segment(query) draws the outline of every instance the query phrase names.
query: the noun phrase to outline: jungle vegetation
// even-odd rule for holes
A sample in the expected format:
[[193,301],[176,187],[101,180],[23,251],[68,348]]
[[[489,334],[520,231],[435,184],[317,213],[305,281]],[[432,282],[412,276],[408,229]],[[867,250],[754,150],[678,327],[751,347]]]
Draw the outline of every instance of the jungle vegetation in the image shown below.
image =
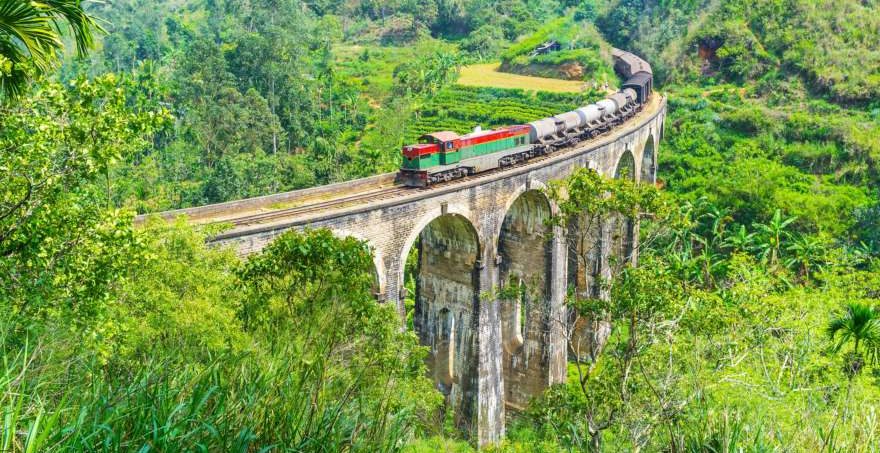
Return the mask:
[[[153,220],[135,227],[133,215],[330,183],[396,169],[400,145],[428,129],[447,128],[460,132],[541,117],[592,100],[601,93],[563,94],[457,86],[457,69],[468,63],[503,61],[552,66],[579,60],[587,82],[609,77],[607,49],[612,45],[637,52],[653,64],[670,109],[659,153],[659,189],[580,171],[547,194],[567,193],[558,224],[585,215],[643,215],[639,267],[616,267],[608,301],[570,296],[569,304],[581,315],[607,315],[613,330],[603,353],[589,363],[572,362],[568,384],[552,387],[512,420],[499,451],[875,451],[880,441],[880,171],[880,32],[877,0],[391,0],[214,0],[81,2],[0,0],[0,428],[0,451],[474,451],[464,434],[454,428],[423,368],[425,351],[388,306],[375,303],[371,294],[372,260],[367,245],[320,231],[285,234],[260,255],[245,259],[203,243],[215,230]],[[528,57],[529,47],[552,38],[568,47],[559,53]]]

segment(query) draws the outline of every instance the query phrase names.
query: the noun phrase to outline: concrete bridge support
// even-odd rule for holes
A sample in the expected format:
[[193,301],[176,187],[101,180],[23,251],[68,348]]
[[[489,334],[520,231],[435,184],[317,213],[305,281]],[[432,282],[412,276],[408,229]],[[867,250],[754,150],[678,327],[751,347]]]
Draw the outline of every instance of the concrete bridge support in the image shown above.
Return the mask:
[[542,392],[553,380],[551,376],[551,362],[553,350],[551,327],[560,314],[553,312],[552,285],[554,252],[553,248],[554,240],[546,224],[551,215],[551,206],[545,195],[539,191],[531,190],[520,195],[507,212],[502,225],[499,240],[499,279],[501,287],[498,292],[501,309],[501,320],[505,393],[505,402],[508,408],[520,409],[526,406],[531,399]]
[[[544,222],[556,208],[541,191],[550,181],[564,178],[578,168],[588,167],[608,176],[625,174],[652,183],[656,172],[657,141],[665,116],[665,101],[656,97],[632,123],[579,149],[561,153],[535,163],[403,195],[276,222],[245,227],[217,236],[215,243],[235,246],[241,254],[257,252],[279,235],[290,229],[327,228],[342,236],[351,236],[368,241],[375,253],[378,300],[395,306],[406,320],[404,277],[407,256],[412,248],[419,248],[413,327],[422,343],[430,348],[429,371],[459,426],[479,444],[493,443],[504,437],[506,413],[521,408],[550,385],[565,381],[569,316],[563,301],[570,281],[582,291],[602,292],[598,281],[609,276],[609,261],[615,238],[628,238],[635,248],[636,229],[622,229],[606,220],[601,227],[595,226],[589,241],[598,244],[597,251],[581,263],[572,257],[569,232],[546,230]],[[192,209],[193,214],[221,211],[221,206]],[[518,297],[506,297],[511,286],[524,288]],[[592,334],[603,334],[599,324]],[[285,199],[295,199],[293,194],[284,194]],[[271,198],[258,202],[270,205]],[[626,244],[618,240],[618,249]]]
[[430,349],[428,368],[439,390],[445,397],[447,410],[453,411],[457,425],[469,431],[475,408],[478,375],[476,355],[477,335],[480,331],[479,316],[479,244],[476,232],[467,219],[457,215],[442,215],[430,223],[420,235],[413,326],[422,344]]

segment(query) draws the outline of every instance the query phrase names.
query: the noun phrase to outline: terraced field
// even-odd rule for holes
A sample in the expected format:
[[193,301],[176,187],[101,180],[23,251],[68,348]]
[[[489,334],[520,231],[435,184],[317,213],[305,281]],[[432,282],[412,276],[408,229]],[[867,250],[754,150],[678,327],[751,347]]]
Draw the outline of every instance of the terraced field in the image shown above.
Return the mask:
[[546,117],[594,102],[603,96],[599,93],[559,93],[537,92],[518,89],[508,89],[456,85],[442,90],[418,110],[417,120],[406,128],[406,142],[411,143],[424,133],[447,130],[463,133],[469,132],[479,125],[484,129],[513,124],[519,124]]
[[564,80],[530,76],[508,73],[497,71],[501,63],[488,63],[465,66],[461,68],[458,84],[467,86],[504,88],[564,93],[578,93],[584,90],[586,84],[581,81]]

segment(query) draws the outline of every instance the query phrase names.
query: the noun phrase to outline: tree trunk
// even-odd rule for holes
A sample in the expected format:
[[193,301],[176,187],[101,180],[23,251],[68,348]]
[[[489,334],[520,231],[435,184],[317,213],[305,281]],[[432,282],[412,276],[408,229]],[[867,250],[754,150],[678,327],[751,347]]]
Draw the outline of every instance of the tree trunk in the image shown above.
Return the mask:
[[601,431],[597,431],[594,433],[590,433],[591,438],[590,441],[590,448],[591,452],[596,453],[601,452]]

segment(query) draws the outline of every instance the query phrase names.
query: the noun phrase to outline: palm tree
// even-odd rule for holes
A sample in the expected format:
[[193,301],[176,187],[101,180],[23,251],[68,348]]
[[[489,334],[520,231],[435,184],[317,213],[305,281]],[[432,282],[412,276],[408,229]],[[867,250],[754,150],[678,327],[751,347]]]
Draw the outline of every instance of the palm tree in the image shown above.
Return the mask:
[[70,30],[78,56],[84,56],[93,44],[92,29],[103,31],[93,18],[85,13],[80,0],[43,0],[39,1],[19,0],[0,0],[0,92],[5,97],[13,97],[21,93],[30,77],[37,76],[47,72],[55,66],[63,44],[61,40],[63,24]]
[[859,347],[863,346],[871,363],[876,364],[880,355],[880,310],[866,303],[850,302],[843,312],[832,318],[826,328],[826,332],[833,343],[832,350],[836,354],[847,344],[853,342],[851,358],[846,366],[847,374],[851,377],[859,373],[864,363]]

